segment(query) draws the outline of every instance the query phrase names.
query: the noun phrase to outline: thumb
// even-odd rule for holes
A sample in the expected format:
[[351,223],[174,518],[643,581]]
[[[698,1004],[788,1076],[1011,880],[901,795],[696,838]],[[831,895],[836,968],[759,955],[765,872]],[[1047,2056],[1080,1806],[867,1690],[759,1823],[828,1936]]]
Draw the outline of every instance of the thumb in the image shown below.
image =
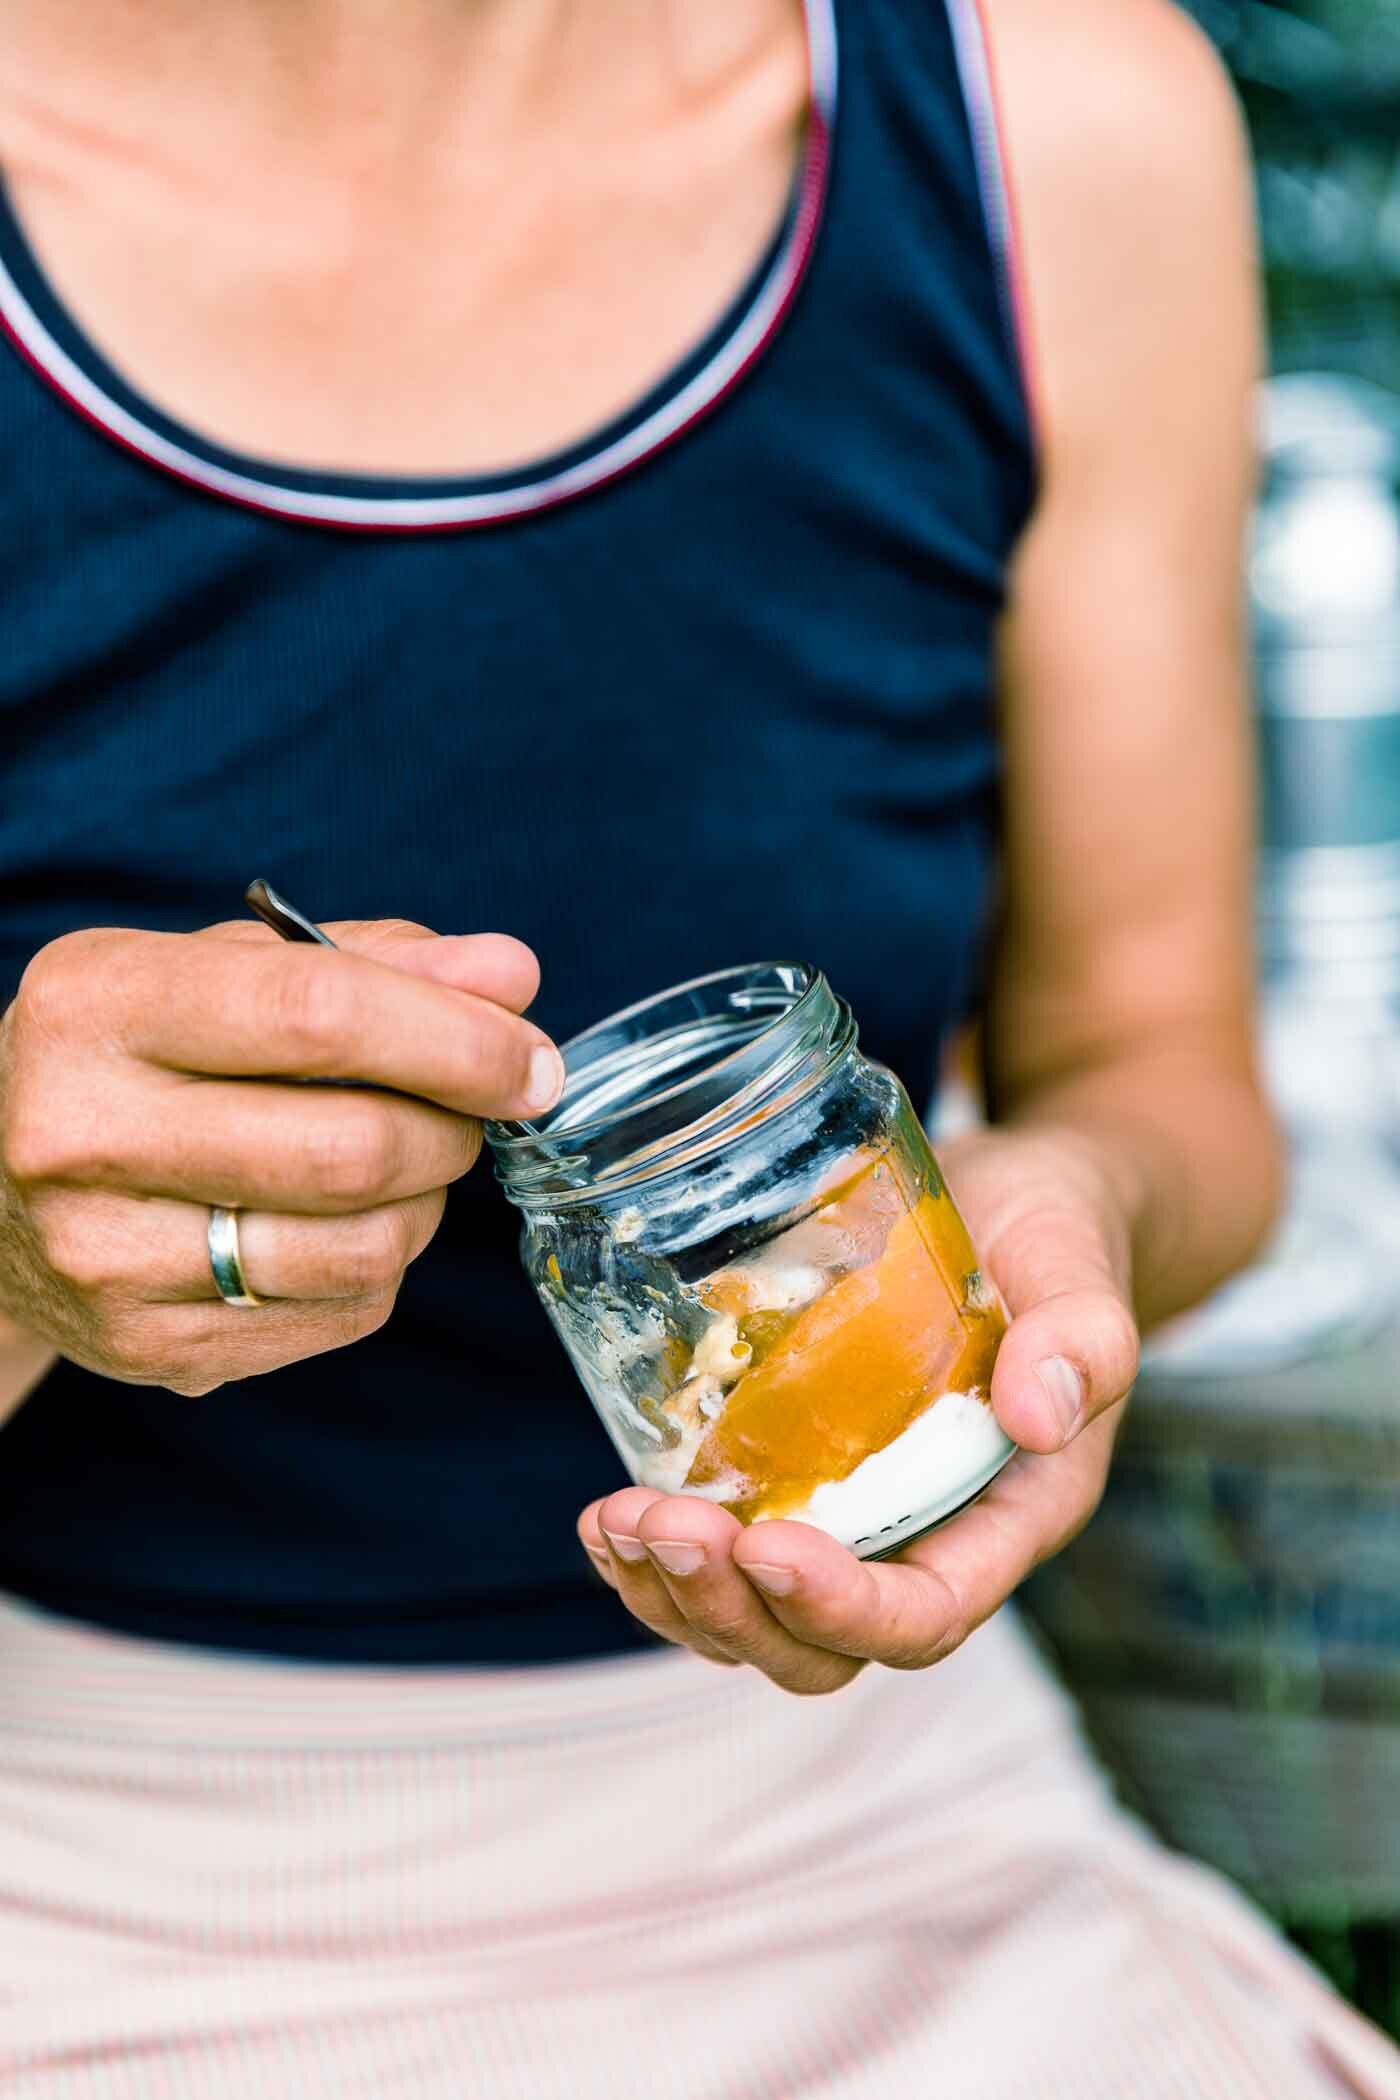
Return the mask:
[[1098,1162],[1079,1142],[1042,1132],[978,1131],[949,1147],[946,1157],[954,1197],[1013,1317],[998,1353],[990,1391],[994,1411],[1010,1438],[1030,1452],[1056,1452],[1090,1422],[1124,1399],[1137,1372],[1139,1341],[1128,1293],[1130,1259],[1125,1226]]
[[[1113,1274],[1106,1250],[1088,1221],[1031,1212],[1022,1218],[988,1259],[1014,1315],[998,1354],[990,1392],[994,1410],[1010,1438],[1031,1452],[1050,1453],[1063,1447],[1089,1422],[1126,1397],[1138,1370],[1139,1338],[1133,1313]],[[1022,1247],[1034,1252],[1018,1259]]]

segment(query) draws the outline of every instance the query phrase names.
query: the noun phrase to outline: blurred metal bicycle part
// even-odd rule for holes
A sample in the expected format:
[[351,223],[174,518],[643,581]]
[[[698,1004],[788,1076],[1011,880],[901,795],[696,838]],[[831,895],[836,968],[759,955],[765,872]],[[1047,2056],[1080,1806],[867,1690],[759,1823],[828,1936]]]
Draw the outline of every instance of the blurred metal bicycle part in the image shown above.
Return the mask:
[[1249,577],[1258,711],[1261,832],[1258,889],[1262,1043],[1269,1085],[1291,1141],[1295,1167],[1287,1214],[1266,1258],[1148,1346],[1144,1367],[1158,1379],[1225,1378],[1292,1363],[1324,1362],[1376,1332],[1400,1306],[1400,744],[1400,398],[1354,380],[1302,374],[1274,379],[1261,394],[1265,472],[1253,533]]
[[1259,716],[1261,784],[1260,944],[1266,982],[1287,982],[1324,1004],[1385,1001],[1400,1018],[1400,398],[1354,380],[1298,374],[1273,380],[1264,390],[1265,475],[1255,526],[1249,576]]
[[1261,825],[1258,902],[1264,1053],[1272,1089],[1290,1129],[1317,1139],[1330,1132],[1365,1133],[1400,1157],[1400,397],[1358,380],[1297,373],[1271,381],[1262,394],[1266,468],[1251,553],[1250,590],[1258,700]]

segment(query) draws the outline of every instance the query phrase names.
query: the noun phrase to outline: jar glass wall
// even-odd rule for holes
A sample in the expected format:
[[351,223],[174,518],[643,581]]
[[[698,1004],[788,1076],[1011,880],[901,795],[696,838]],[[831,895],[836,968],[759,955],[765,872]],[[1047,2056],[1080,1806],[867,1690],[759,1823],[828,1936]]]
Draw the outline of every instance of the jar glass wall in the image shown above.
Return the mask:
[[665,1492],[702,1494],[746,1521],[789,1516],[818,1525],[865,1558],[892,1551],[971,1500],[1013,1454],[989,1407],[990,1376],[1007,1315],[982,1269],[904,1090],[891,1072],[860,1055],[852,1015],[814,968],[773,963],[730,971],[674,989],[601,1023],[565,1046],[567,1088],[557,1108],[536,1124],[492,1124],[487,1132],[506,1191],[524,1212],[523,1264],[633,1479]]

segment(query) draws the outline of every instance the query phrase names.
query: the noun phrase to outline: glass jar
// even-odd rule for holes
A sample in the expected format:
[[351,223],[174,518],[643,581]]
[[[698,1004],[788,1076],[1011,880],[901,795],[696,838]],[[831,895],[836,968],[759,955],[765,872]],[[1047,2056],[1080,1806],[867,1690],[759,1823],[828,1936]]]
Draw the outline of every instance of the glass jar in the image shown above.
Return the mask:
[[492,1123],[486,1130],[506,1192],[523,1213],[522,1262],[634,1482],[716,1500],[743,1522],[789,1516],[817,1525],[865,1558],[892,1552],[972,1500],[1013,1454],[987,1398],[1006,1311],[981,1267],[903,1087],[889,1071],[860,1055],[853,1015],[814,967],[771,963],[726,971],[665,992],[600,1023],[563,1047],[568,1079],[560,1104],[537,1123]]

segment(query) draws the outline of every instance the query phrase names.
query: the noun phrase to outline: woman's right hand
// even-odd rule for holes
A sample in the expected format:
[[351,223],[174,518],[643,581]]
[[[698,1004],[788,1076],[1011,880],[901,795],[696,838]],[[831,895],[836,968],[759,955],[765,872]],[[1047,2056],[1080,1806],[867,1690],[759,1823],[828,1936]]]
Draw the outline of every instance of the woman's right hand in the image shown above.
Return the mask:
[[[482,1117],[540,1114],[562,1090],[563,1064],[550,1041],[519,1015],[536,993],[539,970],[529,949],[506,936],[438,936],[402,921],[333,925],[337,951],[286,943],[247,921],[186,936],[103,929],[63,936],[35,956],[0,1027],[0,1312],[69,1358],[108,1377],[192,1395],[356,1340],[384,1324],[406,1268],[436,1231],[448,1186],[476,1161]],[[253,1310],[225,1307],[214,1289],[205,1241],[210,1208],[237,1208],[245,1281],[267,1303]],[[360,1080],[364,1086],[300,1086],[306,1079]]]

